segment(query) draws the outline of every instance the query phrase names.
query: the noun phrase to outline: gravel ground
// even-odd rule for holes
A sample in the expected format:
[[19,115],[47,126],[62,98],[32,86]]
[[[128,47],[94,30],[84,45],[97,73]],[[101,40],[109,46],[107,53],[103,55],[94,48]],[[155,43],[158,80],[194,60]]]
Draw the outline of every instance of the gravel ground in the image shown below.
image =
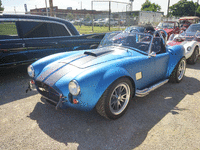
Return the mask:
[[24,67],[19,67],[14,69],[4,70],[0,70],[0,150],[15,149],[25,150],[28,149],[43,149],[90,150],[100,150],[104,149],[117,150],[128,150],[132,149],[139,150],[200,150],[200,61],[200,56],[196,65],[187,65],[186,74],[182,82],[178,84],[174,84],[168,83],[143,98],[134,98],[126,114],[121,118],[115,121],[109,121],[98,115],[95,110],[88,112],[83,112],[72,109],[61,110],[57,110],[51,105],[45,102],[37,92],[33,92],[25,93],[29,79]]

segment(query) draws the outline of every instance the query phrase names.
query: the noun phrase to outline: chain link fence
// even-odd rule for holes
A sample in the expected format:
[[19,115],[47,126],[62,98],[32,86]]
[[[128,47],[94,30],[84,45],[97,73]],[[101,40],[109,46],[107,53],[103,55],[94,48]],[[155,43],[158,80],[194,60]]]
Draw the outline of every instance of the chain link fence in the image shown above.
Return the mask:
[[[140,11],[131,11],[131,6],[129,5],[125,5],[123,10],[117,12],[112,11],[114,12],[109,13],[109,9],[100,11],[94,10],[79,9],[73,10],[72,8],[66,9],[60,9],[56,6],[53,7],[53,17],[56,17],[61,18],[67,20],[73,24],[75,25],[84,26],[110,26],[124,28],[128,26],[131,26],[141,24],[151,24],[155,27],[159,22],[164,21],[168,19],[163,17],[164,12],[160,12]],[[28,12],[24,13],[27,14],[38,15],[49,16],[50,14],[50,9],[48,8],[35,8],[37,9],[32,9]],[[168,20],[177,20],[177,18],[171,18]],[[20,12],[13,12],[17,14]]]

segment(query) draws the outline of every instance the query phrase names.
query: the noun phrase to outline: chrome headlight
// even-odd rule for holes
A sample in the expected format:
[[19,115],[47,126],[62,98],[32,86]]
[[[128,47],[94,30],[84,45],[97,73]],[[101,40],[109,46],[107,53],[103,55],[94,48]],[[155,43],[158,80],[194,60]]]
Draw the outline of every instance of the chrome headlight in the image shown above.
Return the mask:
[[34,77],[35,75],[34,69],[32,65],[30,65],[27,69],[28,74],[30,77]]
[[80,87],[77,81],[76,80],[72,80],[72,82],[71,80],[68,86],[69,90],[71,94],[76,96],[77,95],[80,93]]
[[190,47],[187,47],[187,51],[190,51],[192,47],[188,46]]

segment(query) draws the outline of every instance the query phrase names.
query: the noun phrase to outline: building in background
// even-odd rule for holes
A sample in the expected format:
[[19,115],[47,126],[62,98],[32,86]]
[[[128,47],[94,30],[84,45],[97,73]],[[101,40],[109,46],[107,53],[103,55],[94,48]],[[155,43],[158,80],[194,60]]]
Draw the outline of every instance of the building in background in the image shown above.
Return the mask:
[[[94,19],[107,18],[108,12],[109,11],[104,11],[88,10],[84,9],[78,10],[79,9],[73,10],[72,7],[68,7],[67,9],[58,9],[58,6],[54,6],[53,9],[53,11],[54,17],[58,17],[61,18],[66,19],[68,14],[71,13],[73,15],[74,19],[86,18],[84,17],[89,14],[92,19],[92,14],[94,15]],[[45,16],[47,15],[46,10],[46,8],[35,8],[37,9],[32,9],[30,10],[30,14],[39,15],[45,15]],[[47,8],[48,13],[50,10],[50,8]]]
[[124,19],[126,20],[126,24],[129,25],[147,24],[158,24],[161,20],[162,22],[162,17],[163,19],[164,12],[160,12],[144,11],[129,11],[125,12],[117,12],[113,13],[113,17],[115,18]]

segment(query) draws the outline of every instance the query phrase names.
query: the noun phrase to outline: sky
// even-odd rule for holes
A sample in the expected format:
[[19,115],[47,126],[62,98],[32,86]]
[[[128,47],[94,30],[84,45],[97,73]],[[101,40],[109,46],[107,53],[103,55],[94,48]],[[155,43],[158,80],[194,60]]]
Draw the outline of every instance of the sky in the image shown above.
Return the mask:
[[[23,13],[25,12],[24,5],[25,3],[29,12],[31,8],[32,9],[39,8],[43,8],[46,6],[45,4],[45,0],[1,0],[2,1],[2,5],[4,8],[4,13],[16,13]],[[72,9],[81,9],[81,5],[83,10],[84,9],[91,10],[91,0],[53,0],[53,4],[54,6],[58,6],[59,9],[65,9],[68,7],[72,7]],[[111,11],[114,12],[119,12],[126,11],[126,4],[116,3],[112,2],[111,5]],[[167,13],[168,0],[149,0],[153,3],[155,3],[161,6],[161,12],[164,12],[165,16]],[[108,10],[109,8],[108,2],[94,2],[93,9],[96,10]],[[141,9],[141,5],[147,0],[134,0],[133,5],[133,11],[139,10]],[[170,6],[178,2],[180,0],[170,0]],[[127,0],[112,0],[115,1],[128,3],[131,1]],[[49,6],[49,0],[46,0],[47,2],[47,6]],[[198,0],[192,0],[195,2]],[[109,0],[104,0],[107,1]],[[96,0],[92,0],[94,1]]]

